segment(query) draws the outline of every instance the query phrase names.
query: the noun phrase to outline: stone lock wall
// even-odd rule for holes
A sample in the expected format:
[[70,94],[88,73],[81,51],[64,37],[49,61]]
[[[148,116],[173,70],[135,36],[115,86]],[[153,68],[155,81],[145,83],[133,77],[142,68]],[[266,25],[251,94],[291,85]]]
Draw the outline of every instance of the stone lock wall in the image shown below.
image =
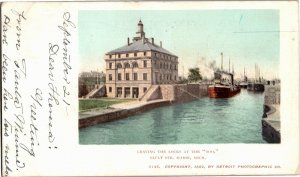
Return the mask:
[[265,87],[264,108],[264,112],[262,122],[262,135],[265,140],[270,143],[279,143],[281,142],[280,123],[281,125],[280,116],[280,112],[279,108],[280,102],[280,85],[276,85],[272,86],[267,86]]
[[174,101],[175,99],[175,94],[174,89],[175,91],[175,85],[160,85],[162,97],[164,100],[170,100]]
[[266,86],[265,91],[265,103],[264,103],[265,105],[274,104],[280,104],[280,86],[278,85],[274,86]]
[[198,99],[199,99],[202,97],[207,96],[207,90],[208,86],[207,85],[193,84],[179,84],[175,85],[160,85],[163,99],[170,100],[177,102],[183,102],[192,101]]

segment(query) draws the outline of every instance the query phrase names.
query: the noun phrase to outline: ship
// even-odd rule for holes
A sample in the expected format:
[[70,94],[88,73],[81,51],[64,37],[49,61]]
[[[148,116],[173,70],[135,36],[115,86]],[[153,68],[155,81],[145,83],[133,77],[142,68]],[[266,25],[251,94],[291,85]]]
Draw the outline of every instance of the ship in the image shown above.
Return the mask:
[[[230,73],[230,63],[229,66],[229,72],[223,71],[223,53],[221,53],[222,62],[221,66],[221,70],[216,70],[214,73],[214,84],[208,86],[208,96],[211,98],[229,98],[234,96],[240,92],[240,87],[234,84],[234,70],[233,73]],[[225,75],[229,76],[229,79],[224,79],[223,76]]]
[[264,84],[262,83],[249,83],[247,86],[247,90],[249,91],[260,92],[264,92],[265,88]]
[[249,91],[258,92],[264,92],[265,88],[264,83],[262,83],[262,78],[260,76],[260,67],[259,69],[258,65],[255,64],[255,81],[253,83],[249,83],[247,86],[247,90]]
[[[211,98],[227,98],[232,97],[239,93],[241,89],[240,88],[239,86],[233,84],[218,82],[214,81],[216,82],[212,85],[209,85],[208,90],[208,96]],[[232,82],[230,83],[233,83],[233,79]]]
[[244,77],[243,82],[242,80],[239,84],[239,87],[243,89],[247,89],[247,87],[249,83],[248,82],[248,78],[245,73],[245,67],[244,69]]

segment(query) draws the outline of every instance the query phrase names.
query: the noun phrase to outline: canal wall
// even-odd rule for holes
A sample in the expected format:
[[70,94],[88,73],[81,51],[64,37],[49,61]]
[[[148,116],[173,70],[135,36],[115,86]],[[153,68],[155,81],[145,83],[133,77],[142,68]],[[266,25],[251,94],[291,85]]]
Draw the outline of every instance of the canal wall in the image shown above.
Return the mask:
[[270,143],[280,143],[281,141],[280,126],[280,85],[278,84],[276,85],[271,85],[265,86],[264,108],[264,112],[262,122],[262,135],[265,140]]
[[199,99],[205,96],[207,96],[208,92],[207,93],[208,85],[206,84],[177,84],[175,85],[161,85],[162,98],[165,100],[170,100],[175,103],[179,103],[191,101]]
[[82,128],[94,125],[101,123],[109,122],[117,120],[131,116],[150,110],[155,108],[172,104],[170,101],[163,100],[159,100],[159,101],[148,102],[147,104],[140,104],[140,105],[125,109],[112,109],[108,111],[102,112],[103,113],[100,112],[90,116],[86,116],[80,117],[79,115],[79,128]]
[[153,109],[159,107],[173,104],[174,103],[180,103],[187,102],[199,99],[207,95],[208,84],[174,84],[172,85],[156,85],[150,88],[146,94],[137,102],[136,106],[131,106],[128,104],[124,104],[114,109],[107,111],[100,111],[97,113],[92,113],[88,116],[79,116],[79,128],[82,128],[102,123],[118,120],[124,118]]

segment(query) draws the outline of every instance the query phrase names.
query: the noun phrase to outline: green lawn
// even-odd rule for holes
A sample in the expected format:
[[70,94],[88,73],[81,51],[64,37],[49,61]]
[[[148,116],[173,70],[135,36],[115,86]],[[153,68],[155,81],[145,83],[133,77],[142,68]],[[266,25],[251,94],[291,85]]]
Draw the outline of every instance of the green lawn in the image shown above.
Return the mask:
[[114,104],[120,103],[124,102],[133,101],[133,99],[123,99],[105,98],[101,98],[99,99],[95,99],[79,100],[79,111],[87,110],[97,108],[105,108]]

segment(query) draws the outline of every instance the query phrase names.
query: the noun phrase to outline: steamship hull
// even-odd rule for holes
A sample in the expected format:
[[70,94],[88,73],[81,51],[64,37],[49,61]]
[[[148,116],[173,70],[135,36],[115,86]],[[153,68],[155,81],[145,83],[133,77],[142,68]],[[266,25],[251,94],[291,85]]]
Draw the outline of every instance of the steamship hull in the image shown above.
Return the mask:
[[221,86],[223,85],[218,86],[216,85],[212,85],[208,87],[208,96],[211,98],[229,98],[234,96],[240,92],[240,87],[236,86],[231,87],[227,86]]
[[260,83],[250,83],[252,84],[248,84],[247,89],[249,91],[260,92],[264,92],[265,89],[264,84]]

